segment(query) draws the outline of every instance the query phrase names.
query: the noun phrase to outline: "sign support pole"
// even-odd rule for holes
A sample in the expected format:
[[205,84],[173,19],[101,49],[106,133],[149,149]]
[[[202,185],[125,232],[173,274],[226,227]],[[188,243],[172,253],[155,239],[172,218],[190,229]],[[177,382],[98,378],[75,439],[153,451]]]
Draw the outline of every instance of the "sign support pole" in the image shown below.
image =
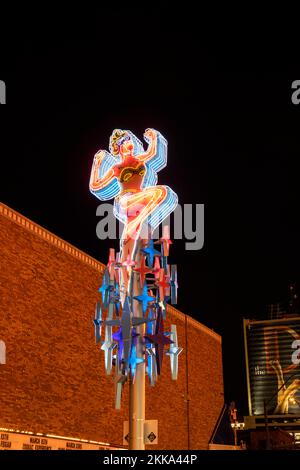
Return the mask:
[[[134,381],[130,371],[129,409],[129,450],[145,450],[144,437],[145,407],[145,359],[143,339],[145,334],[145,323],[136,327],[137,339],[137,358],[142,359],[144,362],[136,364],[136,371]],[[138,277],[131,272],[132,287],[132,296],[136,296],[141,295],[142,291]],[[143,318],[142,305],[134,299],[133,304],[133,316]],[[137,241],[134,260],[139,266],[141,255],[140,251],[141,245],[141,240]]]

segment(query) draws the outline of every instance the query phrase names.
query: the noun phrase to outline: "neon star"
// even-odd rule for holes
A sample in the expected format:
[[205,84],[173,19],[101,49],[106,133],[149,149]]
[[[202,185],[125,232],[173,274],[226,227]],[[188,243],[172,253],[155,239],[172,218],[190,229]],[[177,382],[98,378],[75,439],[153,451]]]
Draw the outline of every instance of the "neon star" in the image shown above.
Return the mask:
[[[145,318],[136,317],[132,317],[128,297],[126,297],[124,304],[123,311],[121,319],[109,320],[104,323],[110,326],[120,326],[120,331],[114,334],[116,339],[120,340],[122,341],[123,359],[127,367],[130,355],[132,340],[132,326],[137,326],[148,322],[149,320]],[[121,335],[117,337],[118,334]]]
[[161,256],[161,252],[155,249],[153,240],[151,239],[149,242],[149,243],[148,247],[144,248],[142,248],[142,250],[147,256],[148,262],[150,267],[153,267],[153,263],[155,255],[156,256]]
[[179,347],[178,348],[177,330],[176,325],[171,325],[171,331],[170,336],[173,342],[174,343],[170,345],[169,351],[165,353],[170,356],[170,360],[171,374],[173,380],[177,380],[178,372],[178,357],[183,350],[183,348]]
[[144,362],[144,359],[142,358],[137,357],[137,353],[136,346],[134,343],[132,345],[131,352],[129,360],[129,365],[131,369],[131,373],[134,380],[135,377],[136,365]]
[[147,335],[146,338],[147,339],[152,343],[154,343],[155,347],[156,357],[157,369],[157,373],[160,374],[163,359],[164,347],[173,343],[173,341],[168,338],[164,333],[164,328],[162,314],[160,310],[159,311],[158,316],[156,324],[156,331],[154,335]]
[[95,328],[95,336],[96,344],[98,344],[100,342],[101,338],[101,327],[103,323],[102,318],[102,310],[99,302],[97,302],[96,305],[95,315],[95,319],[93,321]]
[[140,275],[140,282],[141,286],[143,286],[145,281],[146,274],[151,273],[152,273],[152,269],[146,266],[144,256],[143,258],[142,256],[140,265],[139,267],[134,269],[134,272],[138,272]]
[[108,376],[111,372],[112,366],[112,356],[113,350],[116,346],[116,344],[113,340],[112,333],[112,327],[107,325],[106,324],[105,333],[105,340],[101,347],[102,350],[104,350],[105,356],[105,367],[106,373]]
[[110,283],[108,271],[109,270],[105,269],[102,280],[102,285],[100,289],[99,287],[99,292],[101,292],[102,296],[102,300],[104,308],[107,308],[109,300],[109,291]]
[[144,284],[143,290],[143,294],[138,296],[134,296],[133,299],[134,299],[141,303],[143,308],[143,314],[145,315],[148,305],[149,302],[153,302],[155,299],[155,297],[149,296],[146,282]]

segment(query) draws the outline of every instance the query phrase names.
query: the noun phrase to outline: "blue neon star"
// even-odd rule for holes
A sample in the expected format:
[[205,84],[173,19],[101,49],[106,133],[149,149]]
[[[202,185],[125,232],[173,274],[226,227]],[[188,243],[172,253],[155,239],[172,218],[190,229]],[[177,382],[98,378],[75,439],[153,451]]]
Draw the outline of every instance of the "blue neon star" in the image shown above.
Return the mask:
[[147,255],[148,263],[151,268],[153,267],[153,264],[154,256],[161,256],[161,252],[155,249],[154,246],[154,244],[152,238],[149,242],[149,243],[148,247],[142,249],[141,251],[145,253]]
[[93,321],[95,328],[95,337],[96,343],[97,345],[100,341],[101,337],[101,327],[103,323],[102,318],[102,310],[99,302],[97,302],[96,305],[95,318]]
[[138,296],[134,296],[133,298],[141,303],[142,303],[143,309],[143,314],[145,315],[148,306],[148,302],[151,302],[155,300],[155,298],[151,296],[148,295],[148,291],[146,281],[144,284],[143,290],[143,294]]
[[143,363],[144,361],[144,359],[140,358],[137,357],[136,346],[134,343],[132,343],[131,354],[130,353],[129,364],[131,371],[132,377],[136,376],[135,375],[136,368],[137,364]]
[[99,287],[99,292],[101,292],[102,296],[102,300],[104,308],[107,308],[109,300],[109,290],[110,286],[108,270],[106,268],[102,279],[102,285],[100,289]]

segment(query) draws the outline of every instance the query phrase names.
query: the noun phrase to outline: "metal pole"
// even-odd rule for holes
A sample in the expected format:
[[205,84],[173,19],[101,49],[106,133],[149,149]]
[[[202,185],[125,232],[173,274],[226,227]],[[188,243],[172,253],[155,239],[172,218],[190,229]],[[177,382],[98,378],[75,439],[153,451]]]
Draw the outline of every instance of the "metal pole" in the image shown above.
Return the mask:
[[[136,365],[135,379],[133,383],[132,376],[130,378],[129,403],[129,450],[145,450],[144,437],[145,405],[145,362]],[[143,339],[145,332],[145,324],[136,327],[137,337],[137,358],[145,359]],[[141,295],[142,291],[140,281],[136,275],[132,275],[131,291],[133,296]],[[136,317],[143,317],[142,306],[135,299],[133,302],[133,315]],[[140,263],[141,254],[140,253],[141,242],[138,240],[133,258],[137,265]]]

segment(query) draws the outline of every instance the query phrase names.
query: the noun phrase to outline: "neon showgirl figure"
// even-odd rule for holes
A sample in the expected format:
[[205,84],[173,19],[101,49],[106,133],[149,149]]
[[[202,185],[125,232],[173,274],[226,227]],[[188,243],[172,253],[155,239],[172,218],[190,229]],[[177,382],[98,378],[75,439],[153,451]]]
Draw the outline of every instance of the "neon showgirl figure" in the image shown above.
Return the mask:
[[[114,198],[114,216],[124,224],[123,232],[120,243],[120,262],[129,262],[135,259],[136,242],[140,237],[143,227],[151,235],[157,226],[177,207],[178,197],[170,187],[163,185],[157,185],[157,173],[167,165],[167,141],[159,132],[153,129],[147,129],[144,134],[144,138],[149,147],[145,151],[142,143],[131,131],[115,129],[110,138],[109,152],[101,150],[95,154],[90,179],[90,191],[99,199],[103,201]],[[128,291],[128,276],[124,276],[124,289]]]

